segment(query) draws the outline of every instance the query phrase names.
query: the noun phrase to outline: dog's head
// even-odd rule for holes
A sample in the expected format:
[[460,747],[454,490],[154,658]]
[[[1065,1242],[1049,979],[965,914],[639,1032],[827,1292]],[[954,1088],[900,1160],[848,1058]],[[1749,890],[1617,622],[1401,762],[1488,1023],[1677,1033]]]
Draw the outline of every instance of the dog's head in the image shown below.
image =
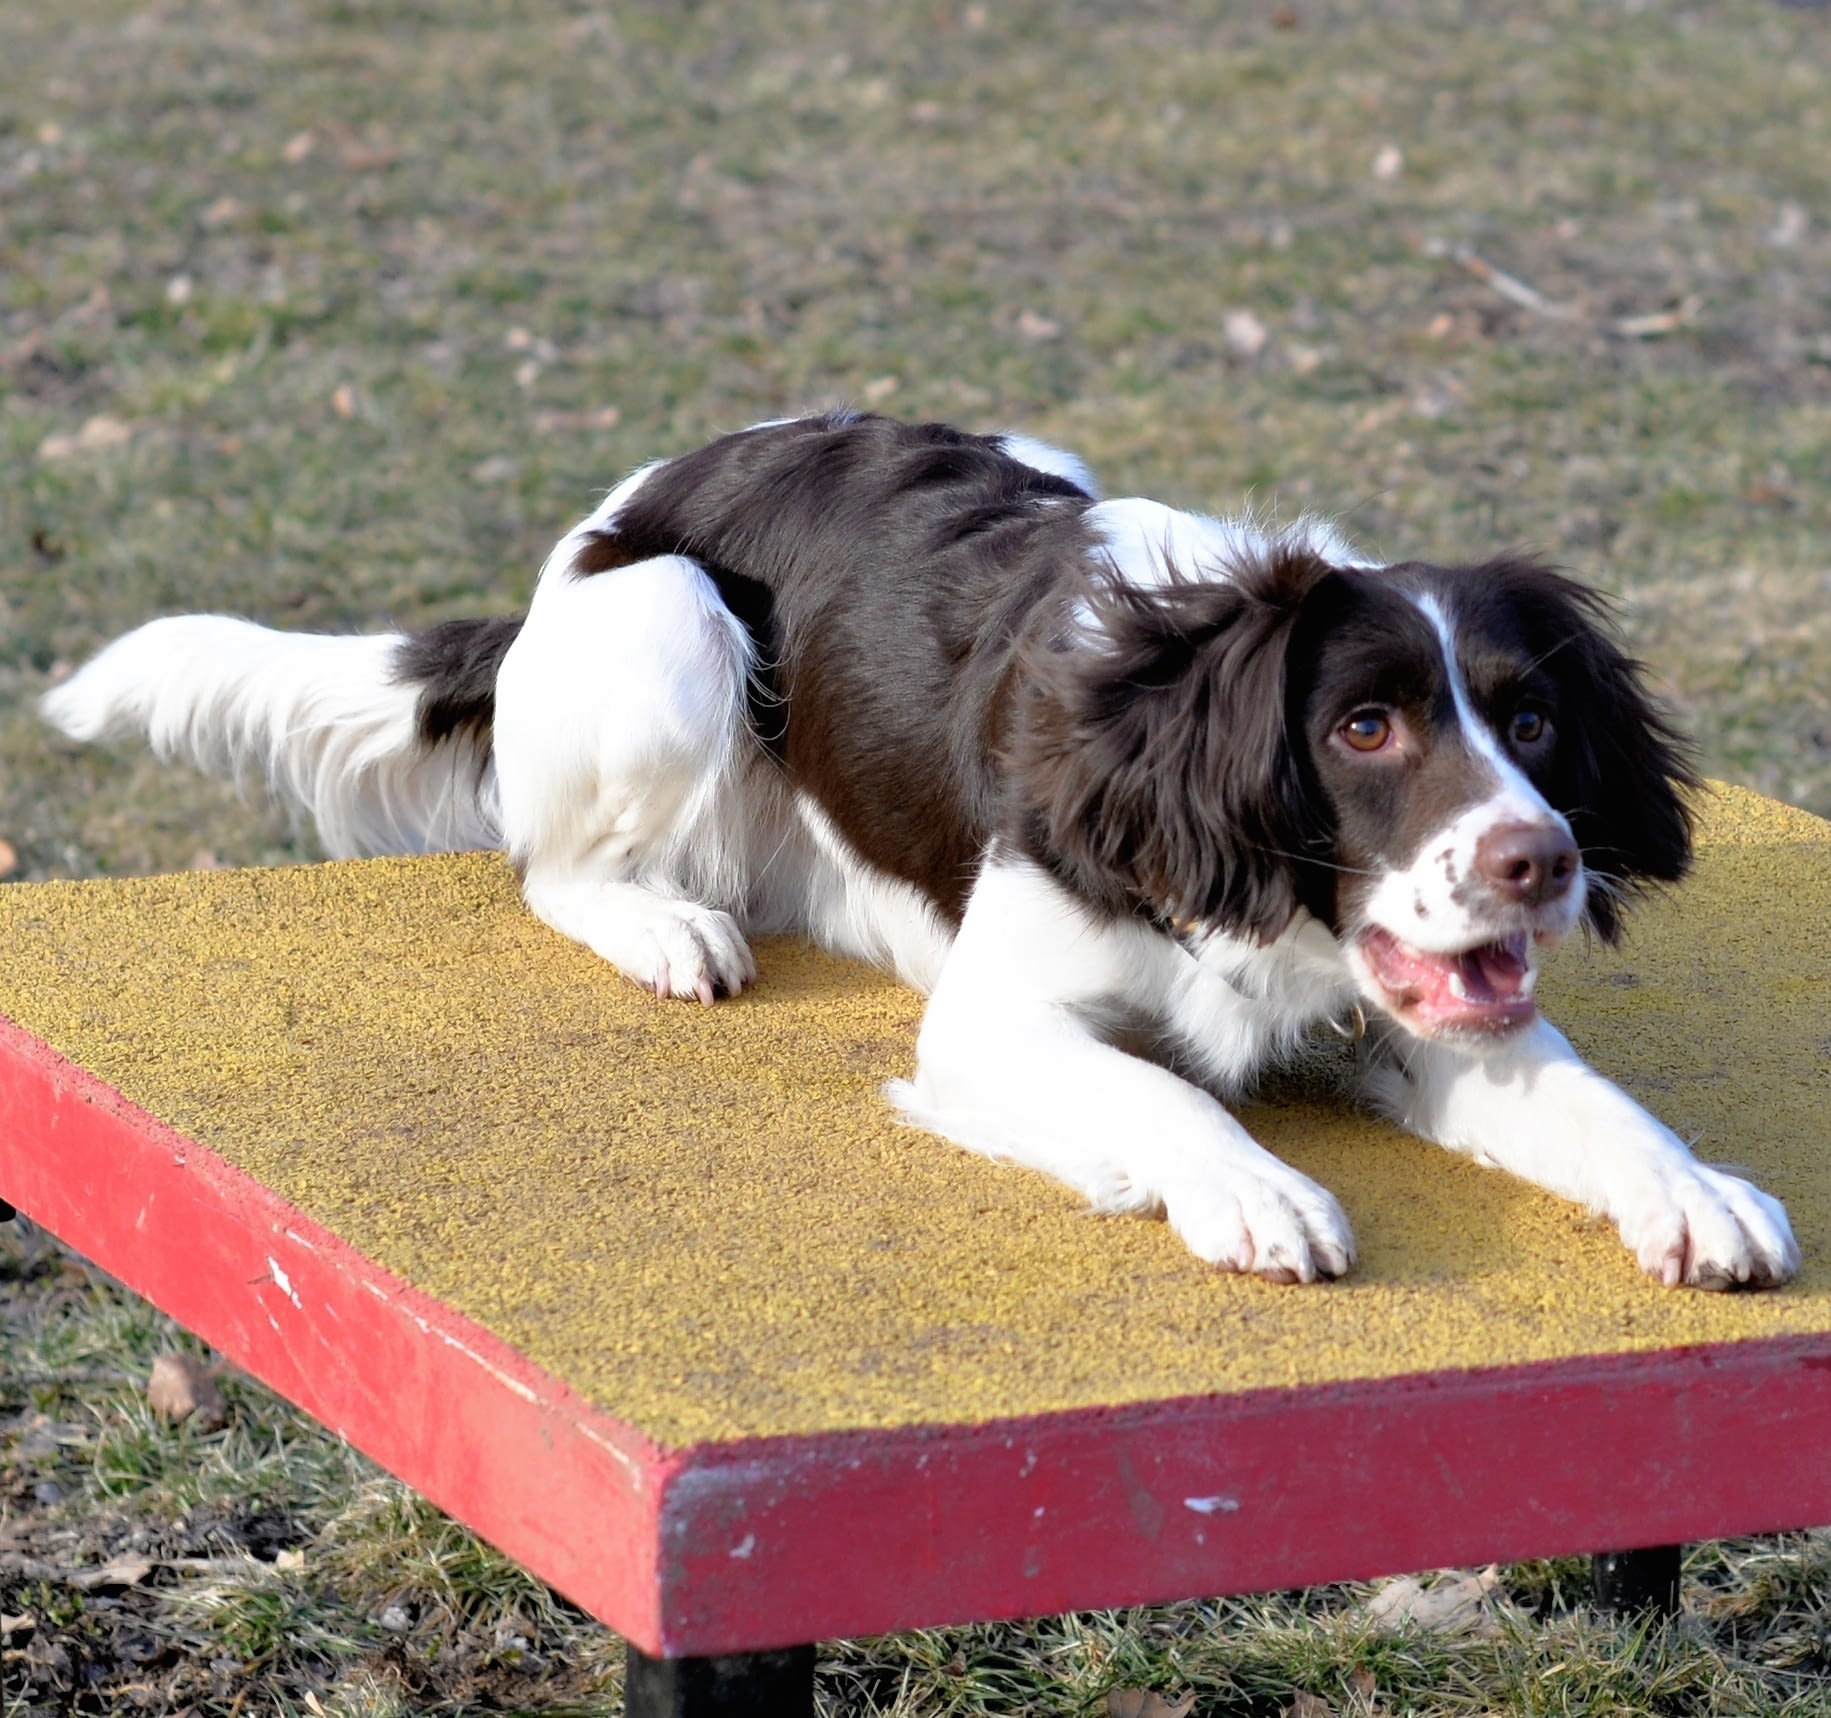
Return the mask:
[[1690,819],[1681,791],[1696,782],[1680,742],[1612,635],[1604,599],[1534,561],[1516,558],[1456,569],[1411,563],[1379,568],[1336,568],[1304,548],[1275,548],[1220,578],[1176,578],[1151,589],[1100,579],[1084,595],[1069,635],[1033,644],[1025,656],[1028,705],[1016,727],[1012,764],[1030,815],[1029,846],[1076,891],[1106,909],[1271,940],[1303,909],[1336,934],[1366,998],[1420,1036],[1497,1037],[1530,1022],[1539,952],[1584,921],[1609,942],[1619,936],[1622,904],[1639,885],[1681,877],[1690,859]]

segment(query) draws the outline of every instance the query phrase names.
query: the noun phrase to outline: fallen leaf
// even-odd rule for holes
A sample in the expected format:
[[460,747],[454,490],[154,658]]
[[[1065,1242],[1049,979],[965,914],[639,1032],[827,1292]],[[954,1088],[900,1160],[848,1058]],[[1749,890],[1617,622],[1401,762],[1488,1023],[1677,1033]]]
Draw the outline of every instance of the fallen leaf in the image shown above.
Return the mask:
[[296,134],[285,143],[281,151],[283,159],[289,164],[297,165],[307,159],[315,151],[317,139],[311,129]]
[[0,880],[11,875],[18,869],[18,856],[15,848],[4,839],[0,837]]
[[1325,1698],[1309,1693],[1298,1693],[1290,1704],[1282,1710],[1281,1718],[1338,1718],[1335,1709]]
[[30,1636],[36,1629],[36,1619],[30,1612],[16,1615],[0,1615],[0,1639],[10,1639],[16,1636]]
[[863,390],[864,396],[868,401],[875,402],[886,399],[901,387],[901,378],[895,375],[885,375],[867,382]]
[[115,1559],[97,1568],[79,1571],[70,1577],[70,1584],[82,1591],[89,1592],[111,1587],[125,1588],[135,1586],[153,1572],[157,1565],[153,1560],[142,1557],[127,1556]]
[[398,152],[383,139],[367,138],[341,128],[333,136],[337,165],[345,171],[357,172],[375,170],[393,165],[398,158]]
[[221,1427],[227,1420],[226,1405],[208,1368],[193,1356],[182,1354],[163,1354],[155,1359],[147,1390],[147,1402],[154,1413],[177,1422],[191,1417],[199,1430],[209,1431]]
[[1194,1706],[1195,1697],[1191,1692],[1174,1701],[1154,1691],[1131,1688],[1109,1689],[1107,1696],[1107,1711],[1110,1718],[1186,1718]]
[[550,339],[535,334],[525,327],[515,326],[506,331],[502,342],[507,351],[529,353],[544,364],[554,362],[558,356],[558,348]]
[[1269,332],[1262,320],[1249,310],[1238,309],[1227,312],[1223,319],[1222,332],[1227,344],[1235,353],[1247,357],[1257,356],[1267,344]]
[[1396,180],[1403,172],[1404,158],[1401,150],[1395,145],[1387,144],[1378,151],[1372,162],[1372,172],[1375,178],[1384,182]]
[[1426,1632],[1492,1634],[1500,1627],[1487,1601],[1500,1582],[1499,1567],[1492,1565],[1476,1573],[1452,1576],[1428,1582],[1416,1576],[1399,1576],[1381,1583],[1360,1611],[1364,1619],[1377,1627],[1391,1631],[1411,1627]]
[[1348,1678],[1351,1690],[1362,1709],[1368,1713],[1373,1712],[1377,1695],[1377,1682],[1373,1672],[1362,1665],[1352,1671]]
[[1016,320],[1017,331],[1022,339],[1035,343],[1050,341],[1060,337],[1063,331],[1061,323],[1029,309],[1020,312]]
[[349,383],[342,383],[334,390],[331,399],[332,411],[340,418],[347,420],[352,419],[356,416],[358,407],[357,397],[354,389]]
[[108,450],[123,445],[132,439],[134,428],[119,417],[104,413],[91,417],[75,433],[55,433],[45,438],[38,450],[41,459],[51,463],[77,454]]

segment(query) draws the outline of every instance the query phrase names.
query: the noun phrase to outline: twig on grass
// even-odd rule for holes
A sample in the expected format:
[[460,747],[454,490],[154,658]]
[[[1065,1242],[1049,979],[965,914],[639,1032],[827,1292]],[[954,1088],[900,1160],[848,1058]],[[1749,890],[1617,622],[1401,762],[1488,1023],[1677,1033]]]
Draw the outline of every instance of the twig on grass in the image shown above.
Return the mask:
[[1526,282],[1488,262],[1465,244],[1451,246],[1448,253],[1451,259],[1493,288],[1498,294],[1522,308],[1553,320],[1577,320],[1584,314],[1576,306],[1547,298]]
[[1667,311],[1619,318],[1612,323],[1613,332],[1624,337],[1639,339],[1657,338],[1684,328],[1695,322],[1703,307],[1703,299],[1691,294]]
[[[1559,321],[1586,321],[1593,320],[1580,305],[1548,298],[1527,282],[1487,261],[1466,244],[1450,245],[1445,254],[1508,301],[1536,315]],[[1691,294],[1667,310],[1608,319],[1601,325],[1619,337],[1634,339],[1654,339],[1693,325],[1704,307],[1702,298]]]

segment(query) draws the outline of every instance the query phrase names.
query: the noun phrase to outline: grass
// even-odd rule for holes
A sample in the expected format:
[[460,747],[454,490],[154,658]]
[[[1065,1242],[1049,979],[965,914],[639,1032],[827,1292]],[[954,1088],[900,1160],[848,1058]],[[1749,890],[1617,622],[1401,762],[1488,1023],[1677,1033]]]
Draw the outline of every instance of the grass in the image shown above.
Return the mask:
[[[625,468],[721,429],[839,399],[1039,433],[1082,451],[1111,488],[1222,510],[1244,499],[1332,512],[1385,553],[1465,559],[1528,543],[1608,589],[1712,771],[1831,815],[1831,41],[1824,11],[1743,0],[1704,10],[1617,4],[1150,5],[764,0],[746,8],[334,0],[67,0],[0,8],[0,857],[23,879],[309,858],[310,838],[228,789],[48,736],[32,704],[65,666],[152,613],[220,607],[293,628],[411,624],[518,605],[547,546]],[[7,1657],[0,1710],[345,1711],[615,1708],[618,1652],[596,1629],[253,1386],[231,1384],[231,1423],[205,1438],[147,1418],[138,1379],[171,1328],[30,1237],[0,1254],[1,1469],[0,1548],[0,1612],[42,1619],[3,1647],[51,1664],[29,1699]],[[834,1647],[821,1686],[849,1711],[1089,1713],[1114,1685],[1198,1689],[1201,1712],[1278,1712],[1304,1691],[1350,1712],[1369,1671],[1382,1712],[1825,1712],[1827,1542],[1808,1536],[1693,1551],[1683,1619],[1648,1633],[1598,1622],[1568,1565],[1508,1570],[1503,1627],[1486,1638],[1373,1637],[1336,1590]],[[113,1556],[141,1533],[160,1567],[119,1594],[18,1572]],[[1525,309],[1457,258],[1469,251],[1568,313]],[[1663,335],[1631,339],[1617,322],[1672,310]]]

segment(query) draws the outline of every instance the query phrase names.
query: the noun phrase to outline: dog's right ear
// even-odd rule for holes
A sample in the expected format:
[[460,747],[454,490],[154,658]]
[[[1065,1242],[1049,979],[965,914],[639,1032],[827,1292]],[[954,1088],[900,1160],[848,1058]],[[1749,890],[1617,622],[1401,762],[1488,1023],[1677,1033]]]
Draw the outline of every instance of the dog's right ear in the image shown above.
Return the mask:
[[1305,600],[1332,569],[1310,552],[1276,546],[1259,559],[1208,578],[1178,576],[1152,589],[1128,585],[1115,573],[1090,578],[1053,635],[1031,637],[1019,654],[1019,689],[1006,753],[1027,850],[1075,891],[1109,911],[1188,921],[1269,941],[1284,930],[1303,900],[1301,858],[1328,841],[1313,796],[1304,794],[1287,722],[1287,674],[1292,635]]

